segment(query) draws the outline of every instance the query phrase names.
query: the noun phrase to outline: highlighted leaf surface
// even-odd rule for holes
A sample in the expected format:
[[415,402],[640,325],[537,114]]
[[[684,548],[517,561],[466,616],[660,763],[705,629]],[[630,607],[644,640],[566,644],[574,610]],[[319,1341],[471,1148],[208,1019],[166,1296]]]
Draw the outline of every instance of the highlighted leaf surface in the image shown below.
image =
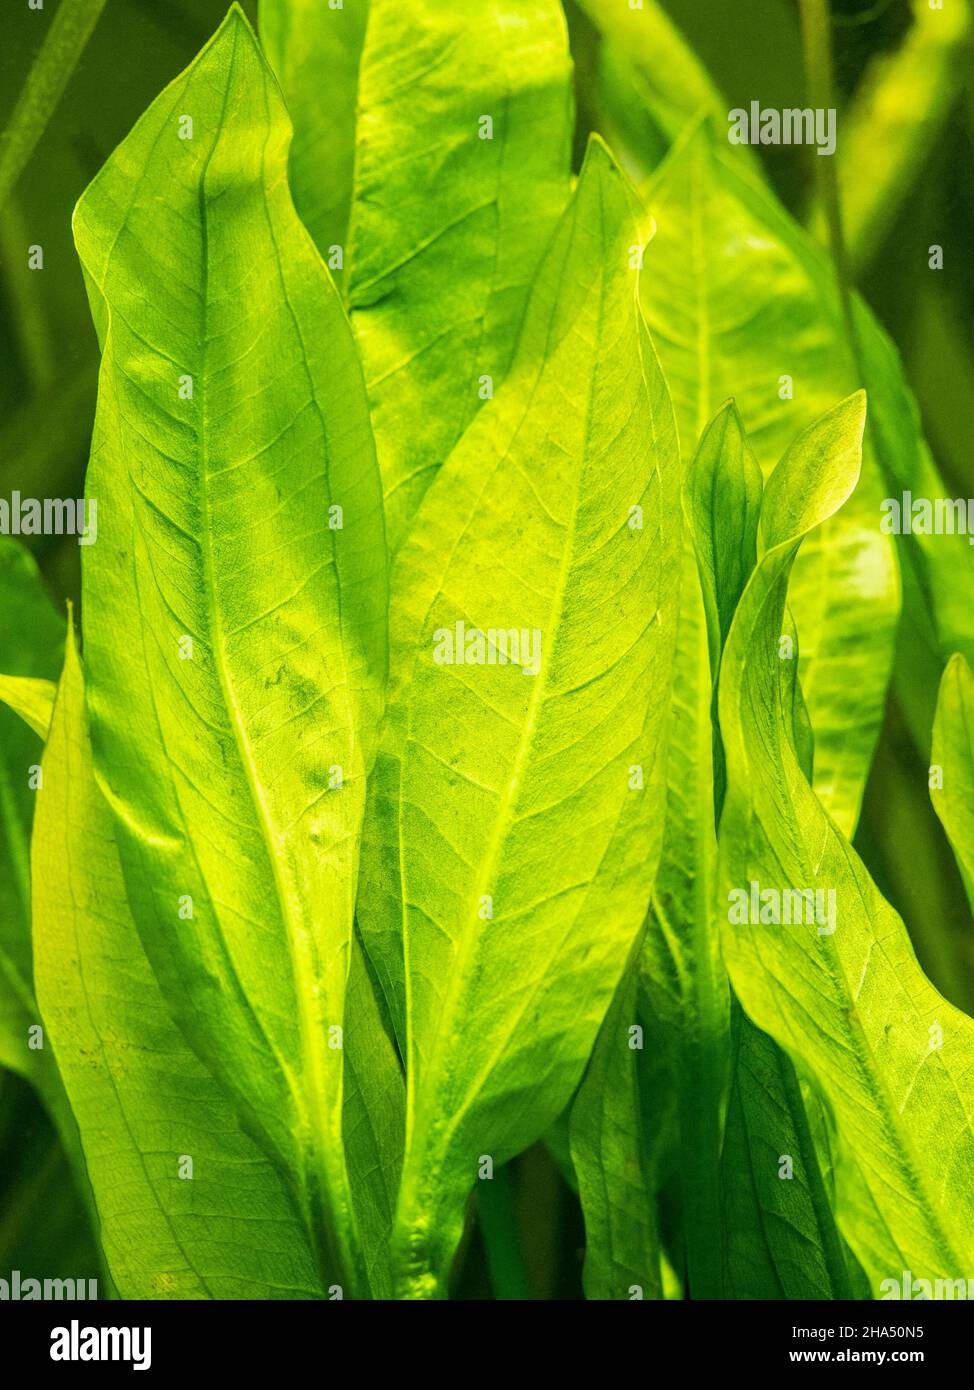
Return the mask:
[[[699,128],[679,144],[647,187],[646,197],[660,230],[647,255],[645,309],[672,392],[684,451],[688,454],[722,400],[735,397],[759,463],[768,472],[801,430],[861,383],[847,343],[838,297],[829,271],[770,197],[728,151],[718,155],[705,131]],[[851,503],[810,542],[797,566],[789,600],[802,642],[802,682],[816,736],[815,786],[846,834],[854,827],[883,712],[899,606],[898,578],[889,538],[879,530],[879,503],[883,494],[880,467],[896,467],[890,455],[912,459],[916,451],[915,421],[912,434],[871,431],[862,478]],[[901,375],[885,371],[869,389],[876,421],[896,410]]]
[[[568,196],[573,107],[565,16],[557,0],[490,0],[475,6],[437,0],[406,8],[397,0],[346,0],[345,14],[306,0],[290,5],[290,24],[281,24],[282,0],[263,0],[274,64],[282,79],[298,132],[292,170],[296,200],[324,255],[336,241],[344,241],[344,284],[368,385],[385,494],[389,544],[397,548],[427,487],[483,401],[499,386],[508,367],[532,277]],[[349,196],[347,237],[340,236],[341,175],[351,159],[349,144],[354,135],[354,177]],[[349,94],[357,61],[357,106],[353,132],[349,125]],[[329,80],[323,81],[316,55],[327,55]]]
[[803,536],[829,516],[855,486],[863,418],[862,397],[853,397],[788,452],[768,484],[761,525],[766,551],[742,599],[725,652],[720,694],[720,719],[727,757],[728,793],[721,825],[721,883],[729,898],[730,892],[821,892],[822,910],[796,924],[752,918],[724,924],[724,951],[735,990],[749,1015],[788,1051],[825,1097],[835,1117],[838,1142],[836,1201],[839,1226],[874,1285],[909,1268],[918,1278],[968,1277],[974,1261],[974,1209],[968,1176],[974,1155],[974,1022],[945,1001],[921,973],[901,920],[885,902],[803,775],[791,738],[794,662],[777,659],[790,567]]
[[[394,1011],[408,1071],[407,1150],[398,1222],[404,1285],[411,1294],[438,1288],[459,1233],[462,1206],[484,1153],[499,1164],[534,1140],[564,1107],[577,1083],[645,912],[661,834],[660,745],[675,630],[681,518],[679,465],[672,408],[638,304],[631,248],[644,240],[643,215],[622,175],[598,143],[591,146],[576,194],[538,276],[513,371],[495,401],[480,415],[433,485],[396,567],[393,588],[393,695],[363,855],[362,925]],[[498,659],[513,630],[526,647],[508,664]],[[480,649],[458,636],[458,626],[495,637]]]
[[43,767],[32,850],[34,932],[38,993],[80,1133],[100,1219],[101,1240],[122,1298],[318,1298],[326,1296],[318,1280],[313,1249],[285,1183],[266,1156],[241,1131],[226,1096],[175,1029],[128,910],[112,818],[95,781],[84,701],[83,679],[72,639],[69,643]]
[[[713,676],[739,599],[754,567],[762,493],[761,478],[733,405],[723,407],[705,433],[690,470],[687,491],[693,549],[685,560],[673,685],[672,718],[667,766],[667,815],[662,855],[640,961],[641,984],[647,1001],[647,1046],[668,1058],[676,1110],[677,1174],[688,1295],[693,1298],[833,1297],[845,1295],[841,1257],[827,1263],[839,1244],[822,1187],[794,1068],[775,1043],[746,1018],[731,996],[719,950],[721,910],[718,898],[715,811],[723,802],[723,751],[714,728]],[[782,1152],[794,1157],[793,1177],[782,1183],[778,1161]],[[650,1097],[650,1113],[658,1124],[660,1100]]]
[[36,798],[36,769],[40,760],[45,688],[58,671],[64,639],[64,625],[54,608],[32,557],[20,542],[0,536],[0,609],[4,622],[0,638],[0,792],[0,1063],[31,1079],[43,1093],[49,1106],[64,1101],[49,1050],[29,1048],[29,1029],[41,1022],[34,995],[30,935],[30,833]]
[[385,672],[385,556],[380,489],[361,374],[339,297],[291,202],[286,176],[290,130],[277,86],[240,11],[236,8],[190,68],[153,104],[83,196],[74,223],[104,349],[88,488],[104,519],[84,566],[85,642],[96,771],[114,813],[129,898],[147,952],[183,1031],[235,1099],[248,1127],[291,1175],[310,1229],[319,1234],[325,1283],[343,1283],[350,1297],[366,1286],[342,1151],[342,1035],[366,767],[372,759]]

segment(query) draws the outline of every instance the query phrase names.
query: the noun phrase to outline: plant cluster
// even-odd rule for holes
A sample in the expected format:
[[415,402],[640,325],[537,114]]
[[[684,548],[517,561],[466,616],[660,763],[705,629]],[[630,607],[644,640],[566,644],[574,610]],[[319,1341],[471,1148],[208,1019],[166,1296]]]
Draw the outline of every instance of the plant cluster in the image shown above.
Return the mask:
[[576,117],[570,40],[561,1],[260,0],[259,37],[236,4],[191,65],[154,100],[78,201],[72,227],[101,353],[88,473],[79,624],[62,621],[24,544],[0,540],[0,797],[6,882],[0,897],[0,1058],[39,1088],[91,1207],[107,1275],[122,1298],[435,1298],[450,1295],[471,1239],[481,1241],[500,1297],[527,1296],[509,1174],[530,1150],[582,1211],[587,1298],[900,1298],[906,1276],[940,1290],[974,1278],[974,1019],[927,979],[905,926],[852,843],[892,686],[929,758],[929,787],[967,889],[974,883],[974,679],[968,666],[974,573],[967,535],[885,524],[890,498],[945,496],[895,349],[829,255],[784,211],[752,149],[727,140],[727,111],[700,63],[657,5],[585,0],[572,20],[602,34],[598,132]]

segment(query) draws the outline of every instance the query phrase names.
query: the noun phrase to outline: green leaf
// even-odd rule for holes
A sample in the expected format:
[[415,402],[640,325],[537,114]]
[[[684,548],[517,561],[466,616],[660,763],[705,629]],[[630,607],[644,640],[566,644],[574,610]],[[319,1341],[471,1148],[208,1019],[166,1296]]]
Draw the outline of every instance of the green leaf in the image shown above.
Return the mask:
[[[720,690],[720,721],[727,756],[728,790],[720,832],[721,885],[728,899],[723,951],[735,991],[752,1019],[791,1054],[831,1106],[837,1131],[836,1213],[844,1235],[872,1281],[901,1280],[904,1268],[923,1278],[963,1276],[974,1254],[974,1208],[969,1181],[974,1148],[974,1022],[945,1002],[920,971],[902,923],[882,897],[801,772],[790,733],[795,662],[777,659],[790,568],[805,532],[822,522],[855,486],[864,418],[864,400],[858,394],[834,409],[788,449],[768,487],[761,524],[767,550],[745,591],[725,650]],[[806,899],[802,925],[785,924],[786,900],[760,894],[821,892],[811,923]],[[755,921],[751,903],[756,893],[768,919]]]
[[[397,1226],[402,1290],[411,1297],[441,1291],[481,1154],[499,1164],[539,1137],[567,1103],[583,1069],[642,920],[659,850],[660,737],[675,635],[680,534],[679,467],[672,409],[638,303],[632,252],[646,237],[643,213],[602,145],[589,149],[576,194],[539,273],[512,373],[440,472],[393,571],[391,708],[367,815],[359,921],[393,1011],[407,1066],[407,1150]],[[641,766],[643,789],[629,786]],[[483,634],[495,629],[489,655]]]
[[969,0],[934,7],[928,0],[911,0],[912,22],[895,52],[884,49],[873,57],[844,116],[837,154],[844,232],[850,258],[860,276],[883,247],[913,187],[934,157],[953,105],[962,92],[969,62],[972,18]]
[[735,1003],[733,1010],[733,1066],[723,1141],[721,1170],[723,1297],[733,1299],[840,1299],[853,1297],[843,1250],[835,1226],[799,1082],[792,1063],[771,1038],[754,1026]]
[[370,0],[346,0],[338,10],[319,0],[259,0],[260,35],[267,57],[281,84],[295,129],[290,161],[292,190],[298,211],[324,257],[335,264],[333,249],[346,247],[355,157],[357,89]]
[[197,59],[148,110],[82,197],[74,230],[104,340],[99,399],[87,488],[105,518],[84,558],[85,643],[96,772],[114,814],[129,899],[147,953],[184,1034],[233,1096],[246,1124],[292,1178],[305,1222],[318,1238],[323,1281],[357,1297],[367,1286],[342,1148],[343,1027],[366,770],[373,756],[385,674],[386,579],[381,497],[361,374],[339,298],[292,205],[285,176],[290,130],[277,85],[237,7]]
[[78,1125],[99,1213],[102,1243],[121,1296],[129,1298],[324,1298],[311,1246],[287,1187],[270,1161],[240,1129],[225,1095],[174,1026],[131,919],[111,817],[95,781],[84,703],[83,677],[70,639],[46,752],[31,852],[38,994]]
[[[697,564],[690,555],[684,569],[667,767],[667,814],[662,853],[640,965],[651,1044],[669,1057],[677,1123],[677,1179],[689,1296],[695,1298],[792,1296],[798,1298],[842,1296],[845,1288],[831,1279],[823,1255],[838,1243],[821,1184],[798,1085],[791,1064],[732,1001],[720,954],[715,819],[723,800],[723,755],[711,697],[723,641],[754,565],[762,495],[761,478],[733,405],[723,407],[703,435],[686,484]],[[787,1187],[779,1181],[777,1157],[783,1152],[802,1156]],[[772,1165],[758,1148],[773,1133],[779,1146]]]
[[[56,692],[56,685],[52,681],[30,677],[0,676],[0,701],[23,720],[34,733],[43,740],[47,738]],[[63,637],[59,632],[59,646]]]
[[28,162],[60,99],[106,4],[106,0],[60,0],[6,127],[0,137],[0,207],[4,204]]
[[649,1042],[669,1058],[676,1114],[677,1190],[687,1285],[691,1298],[721,1297],[720,1240],[726,1225],[720,1190],[722,1122],[731,1063],[730,998],[715,925],[716,879],[716,807],[722,773],[722,753],[712,712],[714,687],[725,631],[756,557],[756,537],[761,501],[761,479],[734,406],[723,407],[704,432],[687,476],[686,495],[690,522],[684,556],[666,775],[666,817],[663,845],[639,967],[647,1006]]
[[[671,390],[686,453],[724,400],[734,395],[759,462],[766,473],[795,436],[833,402],[860,386],[831,273],[767,193],[748,177],[729,151],[717,152],[704,131],[697,129],[674,150],[645,193],[658,223],[658,235],[648,252],[644,307]],[[884,708],[900,602],[896,566],[889,538],[880,531],[881,466],[911,466],[917,447],[917,427],[898,433],[881,423],[898,410],[901,374],[883,371],[869,385],[873,420],[862,479],[852,502],[806,548],[796,570],[789,601],[802,643],[802,682],[816,739],[815,786],[845,833],[854,827]]]
[[649,1134],[645,1131],[643,1093],[649,1056],[643,1049],[641,1026],[637,1021],[638,974],[630,966],[608,1012],[570,1116],[571,1153],[585,1219],[586,1239],[584,1286],[587,1299],[662,1298],[661,1254],[655,1209],[655,1177],[650,1159],[652,1148]]
[[372,1295],[376,1300],[393,1297],[393,1271],[389,1254],[403,1154],[405,1119],[405,1086],[401,1062],[379,988],[357,931],[353,939],[346,1004],[343,1126],[351,1189]]
[[[0,1064],[18,1073],[33,1085],[57,1132],[62,1163],[66,1158],[73,1171],[72,1209],[77,1221],[78,1197],[87,1216],[93,1217],[90,1187],[81,1152],[78,1133],[36,997],[31,930],[30,883],[30,842],[37,792],[42,740],[48,735],[55,686],[48,676],[56,677],[64,646],[64,621],[56,611],[30,553],[17,541],[0,537],[0,612],[3,616],[3,631],[0,637],[0,668],[17,674],[0,675],[0,723]],[[83,1219],[79,1228],[86,1241],[95,1223]]]
[[850,496],[849,478],[857,481],[861,464],[865,418],[865,395],[860,392],[816,421],[790,447],[783,460],[772,474],[766,487],[760,527],[762,541],[766,550],[772,550],[795,537],[803,537],[818,524],[817,517],[831,517]]
[[[912,499],[927,499],[931,505],[950,494],[921,432],[918,408],[904,382],[897,351],[860,304],[856,321],[867,389],[872,403],[880,383],[884,387],[883,410],[871,410],[890,499],[899,505],[902,532],[894,539],[903,575],[904,603],[901,648],[911,658],[898,662],[894,680],[918,748],[926,750],[935,712],[940,675],[949,658],[958,651],[974,663],[974,630],[970,621],[974,600],[974,550],[963,532],[939,534],[932,530],[905,529]],[[886,508],[879,524],[886,531],[890,512]]]
[[[88,1185],[83,1169],[72,1172],[63,1146],[38,1095],[24,1079],[9,1071],[0,1070],[0,1167],[4,1180],[4,1193],[0,1224],[0,1266],[6,1271],[43,1272],[46,1277],[84,1281],[76,1292],[104,1298],[112,1297],[111,1282],[101,1257],[92,1224],[79,1197],[78,1176]],[[67,1288],[64,1297],[76,1296]]]
[[50,677],[56,676],[64,643],[64,623],[53,607],[33,558],[20,542],[0,536],[0,612],[4,617],[0,641],[0,701],[12,708],[0,708],[0,1062],[32,1080],[49,1101],[62,1099],[50,1051],[28,1047],[28,1029],[40,1022],[33,987],[30,934],[29,843],[36,796],[31,773],[40,763],[43,712],[42,694]]
[[[491,390],[496,391],[507,372],[533,274],[568,197],[572,116],[571,74],[564,17],[557,0],[534,0],[514,13],[507,0],[491,0],[474,7],[438,0],[407,8],[395,0],[371,0],[359,80],[355,167],[347,257],[348,300],[365,370],[384,485],[389,544],[397,548],[429,483]],[[298,188],[320,177],[315,168],[294,173]],[[317,23],[331,22],[323,9]]]
[[393,551],[401,542],[427,486],[480,407],[498,388],[509,365],[532,276],[568,197],[573,107],[565,20],[558,0],[534,0],[515,17],[504,0],[492,0],[474,10],[439,0],[406,10],[397,0],[352,0],[339,12],[311,0],[261,0],[262,31],[297,128],[290,171],[297,207],[330,265],[339,265],[365,370],[385,491],[387,538]]
[[[720,1297],[715,1263],[719,1260],[718,1235],[722,1225],[718,1186],[722,1104],[729,1070],[729,994],[714,924],[716,845],[714,798],[714,729],[711,717],[713,690],[705,608],[691,537],[684,558],[666,767],[666,817],[662,851],[639,966],[647,1006],[649,1042],[669,1056],[676,1109],[680,1188],[688,1276],[693,1297]],[[711,430],[701,446],[702,465],[706,470],[715,434]],[[727,458],[724,474],[729,487],[733,461]],[[715,622],[719,600],[713,595]]]
[[931,776],[931,799],[953,849],[969,901],[974,911],[974,676],[965,658],[956,653],[948,663],[942,677],[934,725]]
[[692,534],[706,614],[711,669],[715,674],[733,615],[755,561],[763,485],[762,474],[746,437],[740,416],[733,402],[728,402],[705,429],[687,478],[687,498],[693,524]]
[[[620,67],[628,68],[628,96],[635,96],[667,143],[674,141],[691,121],[705,111],[723,136],[726,132],[726,103],[701,62],[669,16],[657,0],[646,0],[637,8],[611,0],[578,0],[580,7],[602,33],[604,50],[601,61],[610,75],[618,75]],[[617,95],[612,78],[606,83],[604,74],[601,89],[616,117],[629,121],[632,114],[614,110],[613,97]]]

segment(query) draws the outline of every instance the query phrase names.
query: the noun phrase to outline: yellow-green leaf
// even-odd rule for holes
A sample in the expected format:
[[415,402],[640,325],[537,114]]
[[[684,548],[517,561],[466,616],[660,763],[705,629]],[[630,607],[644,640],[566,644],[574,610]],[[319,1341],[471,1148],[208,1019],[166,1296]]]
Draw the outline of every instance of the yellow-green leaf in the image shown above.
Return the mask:
[[38,994],[80,1134],[99,1215],[102,1244],[122,1298],[326,1298],[309,1238],[287,1185],[264,1153],[241,1130],[226,1096],[174,1026],[128,910],[112,817],[95,782],[84,701],[83,677],[71,637],[44,759],[32,847],[33,913]]
[[319,1241],[324,1281],[360,1295],[368,1287],[342,1146],[343,1036],[365,775],[373,755],[385,676],[386,579],[381,494],[361,373],[341,301],[292,204],[286,177],[290,128],[277,84],[237,7],[191,66],[155,101],[83,195],[74,229],[104,347],[88,487],[100,508],[99,539],[83,557],[84,635],[96,773],[114,814],[129,899],[145,948],[182,1030],[234,1099],[246,1124],[291,1177],[306,1223]]
[[637,264],[648,227],[627,182],[600,143],[592,144],[573,200],[538,274],[514,366],[498,397],[477,418],[431,488],[393,573],[391,709],[370,803],[359,914],[365,937],[392,1006],[407,1065],[407,1143],[397,1236],[403,1292],[421,1297],[441,1290],[461,1226],[463,1204],[485,1156],[498,1165],[537,1138],[564,1108],[580,1076],[645,914],[661,836],[661,737],[676,626],[681,519],[679,462],[672,408],[638,303]]
[[792,743],[791,722],[795,663],[778,657],[789,572],[805,532],[822,523],[855,487],[864,419],[864,400],[857,394],[816,423],[786,452],[768,487],[761,522],[767,549],[741,600],[724,655],[720,689],[720,720],[727,758],[728,792],[720,829],[721,884],[727,906],[723,948],[734,989],[751,1018],[787,1050],[825,1098],[836,1120],[836,1214],[840,1228],[879,1297],[888,1278],[901,1287],[904,1269],[926,1279],[967,1277],[974,1263],[974,1206],[969,1179],[974,1150],[974,1021],[950,1005],[923,976],[904,928],[806,780]]

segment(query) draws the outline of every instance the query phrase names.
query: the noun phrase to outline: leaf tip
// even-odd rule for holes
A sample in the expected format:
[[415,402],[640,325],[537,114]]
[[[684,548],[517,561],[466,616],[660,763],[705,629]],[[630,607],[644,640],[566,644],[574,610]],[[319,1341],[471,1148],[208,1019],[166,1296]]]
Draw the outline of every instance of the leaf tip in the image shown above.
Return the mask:
[[216,38],[225,31],[229,33],[234,33],[247,38],[252,42],[255,48],[259,48],[259,42],[250,21],[238,0],[233,0],[224,18],[216,32]]
[[592,132],[589,136],[579,176],[579,184],[596,175],[613,175],[623,179],[623,172],[606,141],[596,132]]
[[969,701],[974,695],[974,674],[964,654],[956,650],[948,659],[941,678],[938,707],[948,686],[953,686],[960,700]]

